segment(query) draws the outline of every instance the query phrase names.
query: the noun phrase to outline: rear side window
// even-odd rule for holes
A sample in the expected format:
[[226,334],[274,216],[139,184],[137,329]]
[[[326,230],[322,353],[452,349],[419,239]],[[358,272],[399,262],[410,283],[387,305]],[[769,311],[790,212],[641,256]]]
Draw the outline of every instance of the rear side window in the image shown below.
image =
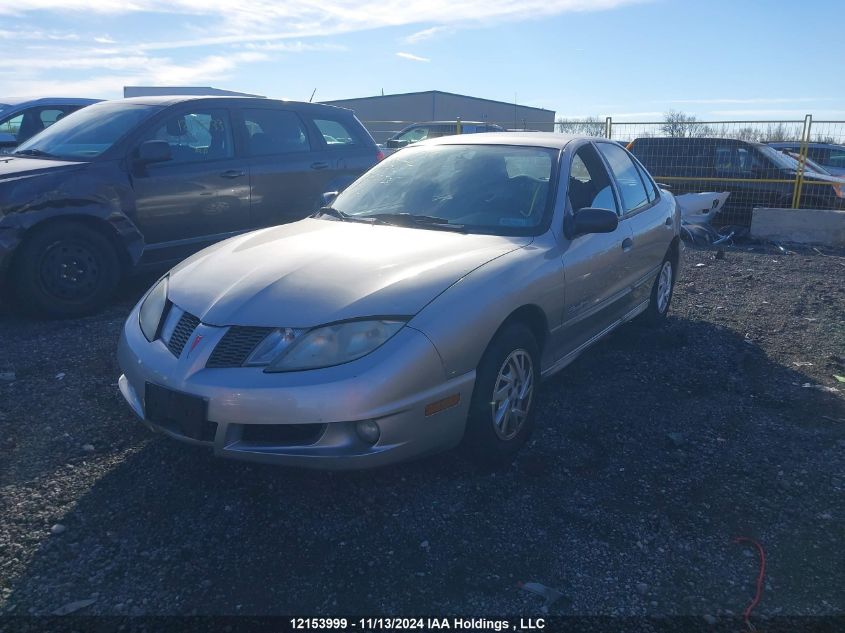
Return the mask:
[[311,149],[305,128],[298,116],[293,112],[284,110],[266,109],[243,109],[244,122],[247,130],[247,154],[253,156],[307,152]]
[[65,115],[65,111],[63,109],[55,108],[44,108],[39,113],[39,117],[44,128],[48,127],[56,122],[60,118]]
[[635,160],[634,163],[638,171],[645,186],[649,202],[653,202],[658,196],[657,188],[648,174]]
[[610,143],[597,143],[599,150],[607,161],[619,187],[621,195],[624,212],[628,213],[649,204],[649,199],[637,168],[626,151],[616,144]]
[[347,125],[337,120],[331,119],[314,119],[314,123],[319,130],[327,144],[332,147],[337,146],[355,145],[359,142],[352,133]]

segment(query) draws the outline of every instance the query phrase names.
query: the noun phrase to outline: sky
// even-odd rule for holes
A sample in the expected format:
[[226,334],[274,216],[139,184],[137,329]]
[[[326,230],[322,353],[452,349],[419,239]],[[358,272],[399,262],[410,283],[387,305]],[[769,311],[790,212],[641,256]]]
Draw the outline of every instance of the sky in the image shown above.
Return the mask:
[[[659,120],[669,110],[681,110],[704,120],[761,119],[801,119],[809,112],[817,119],[845,119],[845,86],[838,52],[845,15],[842,0],[807,0],[800,4],[779,0],[360,0],[0,0],[0,97],[30,95],[120,98],[124,85],[210,86],[280,98],[315,101],[427,90],[441,90],[556,110],[558,117],[577,119],[592,116],[641,121]],[[812,15],[812,30],[791,25],[805,24]]]

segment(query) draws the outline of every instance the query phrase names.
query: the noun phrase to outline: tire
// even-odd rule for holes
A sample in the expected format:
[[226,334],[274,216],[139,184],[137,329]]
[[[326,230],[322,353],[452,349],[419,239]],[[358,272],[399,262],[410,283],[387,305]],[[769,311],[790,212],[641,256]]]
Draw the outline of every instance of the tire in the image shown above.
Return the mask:
[[[646,309],[640,316],[640,321],[647,325],[655,327],[664,323],[667,317],[674,289],[676,269],[672,259],[667,256],[663,261],[657,276],[652,287],[649,303]],[[668,282],[664,277],[668,273]],[[668,283],[668,290],[664,286]]]
[[[484,354],[477,368],[476,380],[462,446],[472,460],[483,466],[502,466],[510,463],[529,437],[533,429],[537,394],[540,378],[539,368],[540,358],[539,347],[530,329],[523,324],[515,323],[505,326],[493,339]],[[501,424],[497,426],[495,410],[498,403],[507,406],[502,399],[496,399],[495,390],[507,384],[507,375],[514,376],[517,366],[527,370],[523,379],[522,416],[515,416],[512,409],[504,409]]]
[[26,239],[19,249],[13,268],[13,280],[16,294],[27,309],[56,319],[80,316],[97,311],[109,300],[121,276],[121,270],[119,258],[108,238],[95,230],[76,222],[65,221],[52,223],[40,229],[36,228],[32,235]]

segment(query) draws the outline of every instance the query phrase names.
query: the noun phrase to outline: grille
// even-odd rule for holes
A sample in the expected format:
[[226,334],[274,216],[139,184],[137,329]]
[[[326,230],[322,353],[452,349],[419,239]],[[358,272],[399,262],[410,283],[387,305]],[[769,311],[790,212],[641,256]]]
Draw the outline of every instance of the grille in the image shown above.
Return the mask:
[[242,426],[242,440],[249,443],[285,446],[304,446],[314,444],[320,439],[327,428],[327,424],[268,424],[264,425],[254,424],[250,424]]
[[243,365],[256,346],[273,331],[273,328],[240,326],[231,326],[214,349],[206,365],[210,368],[239,367]]
[[184,312],[180,318],[167,344],[167,346],[171,353],[178,358],[181,354],[187,341],[191,334],[200,323],[199,318],[186,312]]

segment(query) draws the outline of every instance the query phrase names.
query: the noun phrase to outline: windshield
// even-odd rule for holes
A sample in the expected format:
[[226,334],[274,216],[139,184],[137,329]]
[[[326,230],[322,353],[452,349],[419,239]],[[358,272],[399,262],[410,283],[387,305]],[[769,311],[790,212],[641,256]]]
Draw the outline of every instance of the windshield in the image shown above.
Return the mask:
[[83,108],[61,119],[42,132],[20,145],[15,152],[17,154],[75,159],[86,159],[99,156],[113,146],[116,142],[142,122],[160,110],[160,106],[152,106],[129,104],[118,102],[105,102]]
[[[805,169],[808,169],[824,175],[830,175],[830,173],[823,167],[814,161],[808,158],[805,158]],[[792,164],[792,169],[798,170],[799,164],[800,154],[789,152],[784,152],[784,155],[789,159]]]
[[781,152],[767,145],[760,145],[758,148],[761,153],[772,161],[778,168],[791,170],[796,169],[795,161]]
[[378,221],[431,229],[461,229],[468,232],[508,235],[537,235],[547,229],[553,195],[551,179],[557,160],[558,151],[545,148],[493,145],[436,145],[414,147],[393,155],[366,173],[337,197],[332,206],[341,216],[351,220]]

